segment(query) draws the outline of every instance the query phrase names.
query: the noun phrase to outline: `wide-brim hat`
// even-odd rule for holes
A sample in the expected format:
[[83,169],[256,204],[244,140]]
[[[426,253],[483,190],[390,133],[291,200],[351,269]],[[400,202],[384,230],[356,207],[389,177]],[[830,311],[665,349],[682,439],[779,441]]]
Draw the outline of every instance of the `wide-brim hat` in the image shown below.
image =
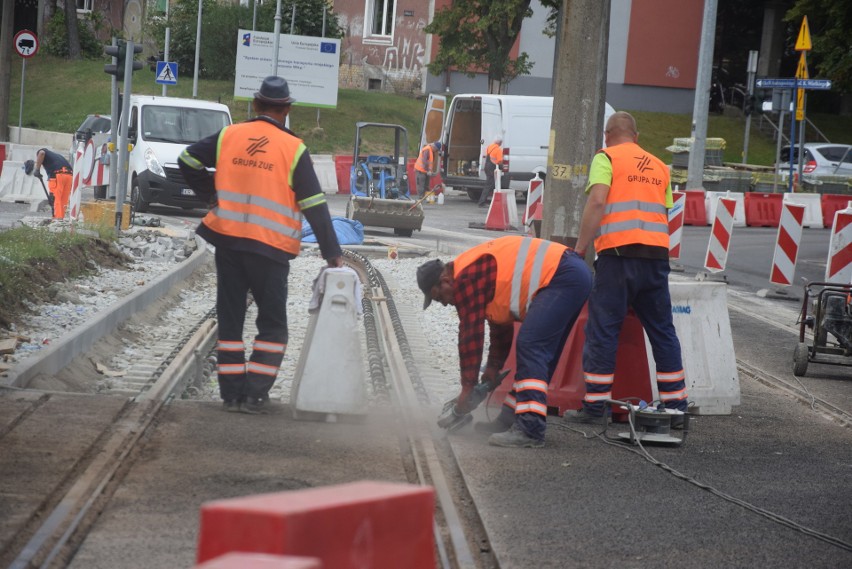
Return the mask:
[[282,106],[291,104],[296,100],[290,96],[289,87],[285,78],[277,76],[268,76],[263,81],[261,85],[260,90],[254,93],[254,98],[266,104]]
[[431,294],[431,290],[439,281],[444,268],[444,263],[438,259],[433,259],[419,266],[417,270],[417,280],[418,286],[425,295],[423,308],[426,309],[430,304],[432,300]]

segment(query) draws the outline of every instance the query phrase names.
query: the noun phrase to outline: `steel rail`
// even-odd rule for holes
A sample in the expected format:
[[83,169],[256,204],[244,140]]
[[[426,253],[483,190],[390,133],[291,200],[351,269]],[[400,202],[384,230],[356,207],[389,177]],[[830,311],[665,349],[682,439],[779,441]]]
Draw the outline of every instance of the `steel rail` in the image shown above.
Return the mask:
[[12,563],[9,569],[26,569],[34,566],[50,567],[68,553],[75,535],[85,534],[85,530],[93,523],[92,511],[105,508],[106,502],[99,503],[100,498],[107,497],[120,482],[119,471],[162,410],[164,405],[175,393],[183,388],[187,378],[198,374],[204,355],[216,341],[216,324],[209,318],[198,327],[150,389],[127,404],[114,423],[107,428],[111,431],[109,438],[100,447],[96,457],[75,481],[39,527]]

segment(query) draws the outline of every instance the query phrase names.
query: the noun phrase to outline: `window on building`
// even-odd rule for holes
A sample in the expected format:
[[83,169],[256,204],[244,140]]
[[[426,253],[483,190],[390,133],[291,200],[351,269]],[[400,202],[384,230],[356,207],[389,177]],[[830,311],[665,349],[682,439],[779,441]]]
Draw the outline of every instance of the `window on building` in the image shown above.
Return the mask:
[[368,36],[389,38],[393,34],[395,15],[395,0],[368,0],[366,7],[367,11],[366,18],[370,24],[367,30]]
[[78,11],[92,12],[93,8],[93,4],[94,0],[76,0],[76,7]]

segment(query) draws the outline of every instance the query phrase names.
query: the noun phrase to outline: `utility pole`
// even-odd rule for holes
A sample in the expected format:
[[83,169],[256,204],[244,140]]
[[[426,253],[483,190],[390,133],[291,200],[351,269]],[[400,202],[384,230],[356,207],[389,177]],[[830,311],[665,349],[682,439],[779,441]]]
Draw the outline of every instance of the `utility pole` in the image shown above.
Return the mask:
[[704,168],[710,93],[717,9],[717,0],[705,0],[695,93],[692,128],[692,146],[689,154],[687,182],[686,189],[703,189],[703,172]]
[[579,233],[590,161],[602,144],[605,102],[610,12],[610,2],[598,0],[563,0],[560,15],[557,61],[547,172],[543,200],[542,237],[571,246],[575,244]]
[[11,95],[11,72],[14,29],[14,17],[15,1],[2,1],[2,20],[0,20],[0,142],[8,141],[9,112]]

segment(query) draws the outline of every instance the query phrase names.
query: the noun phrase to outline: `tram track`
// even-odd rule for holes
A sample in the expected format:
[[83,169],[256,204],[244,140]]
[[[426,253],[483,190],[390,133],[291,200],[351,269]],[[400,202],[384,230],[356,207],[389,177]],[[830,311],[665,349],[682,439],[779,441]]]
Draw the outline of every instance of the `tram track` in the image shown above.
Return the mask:
[[[15,569],[67,566],[117,489],[155,427],[169,400],[184,393],[188,387],[206,381],[215,365],[214,350],[217,331],[211,308],[191,329],[191,333],[178,341],[159,363],[149,361],[146,366],[156,368],[149,379],[138,384],[139,390],[118,407],[111,421],[75,461],[74,465],[0,552],[0,561]],[[487,547],[478,546],[488,539],[464,484],[451,447],[434,425],[429,395],[421,380],[389,287],[380,273],[360,254],[347,251],[347,263],[357,271],[368,293],[363,300],[368,370],[375,405],[389,404],[398,414],[401,461],[411,483],[433,486],[436,496],[435,536],[440,568],[497,567]],[[30,407],[0,431],[0,438],[12,432],[36,409],[57,394],[42,391],[39,397],[32,396]],[[111,393],[126,393],[129,384],[123,384]],[[168,351],[162,342],[157,347],[158,352]],[[466,504],[463,512],[457,504]]]

